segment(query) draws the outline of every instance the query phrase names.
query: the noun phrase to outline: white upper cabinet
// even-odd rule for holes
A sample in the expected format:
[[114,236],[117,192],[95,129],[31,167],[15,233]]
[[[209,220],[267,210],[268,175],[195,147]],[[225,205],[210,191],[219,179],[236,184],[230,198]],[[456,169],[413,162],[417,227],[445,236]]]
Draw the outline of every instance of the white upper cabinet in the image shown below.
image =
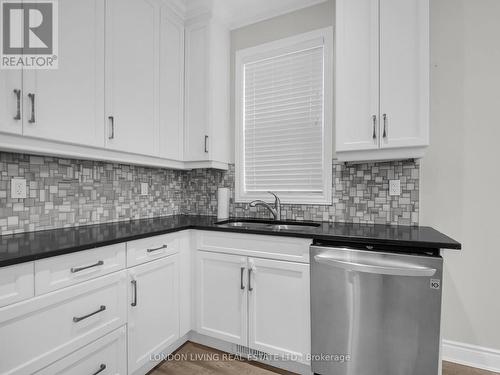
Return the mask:
[[0,70],[0,150],[98,160],[184,169],[209,167],[227,169],[230,158],[229,102],[230,46],[230,34],[228,28],[208,14],[186,21],[182,9],[165,0],[66,0],[57,2],[58,18],[58,68],[53,70]]
[[157,155],[159,148],[158,142],[159,122],[159,42],[160,0],[107,0],[106,22],[106,115],[108,123],[106,134],[107,147],[118,150],[147,155]]
[[183,146],[184,98],[184,25],[183,20],[179,17],[167,6],[162,6],[160,13],[160,99],[159,148],[159,153],[161,157],[178,160],[182,160]]
[[427,146],[429,142],[429,16],[429,0],[380,0],[380,106],[382,135],[381,140],[381,147],[387,148]]
[[337,17],[336,32],[337,37],[336,54],[336,142],[336,151],[371,150],[378,148],[379,79],[378,17],[378,0],[339,0],[336,4]]
[[185,84],[185,124],[184,159],[189,162],[210,161],[217,163],[228,163],[230,155],[229,118],[229,81],[230,67],[229,63],[230,37],[229,30],[222,24],[212,19],[208,16],[202,16],[193,20],[187,21],[185,32],[185,57],[186,61]]
[[19,70],[0,70],[0,132],[4,132],[18,134],[22,134],[23,127],[22,120],[22,72]]
[[384,160],[422,157],[429,140],[429,0],[338,0],[336,12],[336,151],[338,159],[344,161]]
[[91,146],[104,146],[104,95],[104,2],[100,0],[67,0],[58,2],[59,12],[59,59],[58,70],[25,70],[23,78],[23,123],[24,135],[34,137]]

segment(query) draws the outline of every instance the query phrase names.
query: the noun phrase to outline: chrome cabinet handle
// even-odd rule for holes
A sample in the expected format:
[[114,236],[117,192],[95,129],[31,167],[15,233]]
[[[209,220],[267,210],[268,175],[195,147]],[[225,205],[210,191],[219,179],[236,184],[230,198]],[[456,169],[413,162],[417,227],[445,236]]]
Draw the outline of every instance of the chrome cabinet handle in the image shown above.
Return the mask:
[[134,296],[133,301],[131,304],[132,308],[133,307],[137,306],[137,282],[136,280],[132,280],[131,282],[133,289]]
[[165,244],[160,247],[156,248],[147,249],[148,254],[149,253],[157,251],[164,249],[168,247],[169,246]]
[[110,133],[108,137],[109,140],[114,139],[115,133],[114,120],[114,116],[109,116],[108,118],[110,122]]
[[31,118],[27,121],[30,123],[34,123],[36,122],[35,117],[35,94],[33,93],[28,93],[28,98],[30,99],[31,103]]
[[386,138],[388,133],[387,132],[387,114],[383,114],[383,138]]
[[73,317],[73,322],[75,322],[76,323],[88,318],[106,310],[106,306],[105,305],[101,305],[99,309],[96,311],[81,317]]
[[71,273],[76,273],[84,270],[87,269],[103,265],[105,263],[101,260],[94,264],[87,266],[79,267],[75,267],[71,268]]
[[372,138],[375,139],[377,138],[376,129],[377,117],[376,115],[372,115],[373,129],[373,133]]
[[204,146],[204,152],[207,153],[208,153],[208,135],[205,135]]
[[16,96],[16,100],[17,104],[16,106],[17,108],[17,112],[15,117],[14,115],[14,120],[20,120],[21,118],[21,102],[20,104],[21,98],[21,90],[19,89],[14,89],[13,91]]
[[253,270],[254,269],[250,268],[248,270],[248,289],[249,291],[253,291],[253,288],[251,284],[251,275]]
[[241,267],[240,282],[240,289],[243,290],[245,289],[245,286],[243,282],[243,278],[245,269],[245,267]]
[[98,370],[91,375],[96,375],[102,372],[106,369],[107,366],[105,364],[101,364],[99,368],[99,370]]

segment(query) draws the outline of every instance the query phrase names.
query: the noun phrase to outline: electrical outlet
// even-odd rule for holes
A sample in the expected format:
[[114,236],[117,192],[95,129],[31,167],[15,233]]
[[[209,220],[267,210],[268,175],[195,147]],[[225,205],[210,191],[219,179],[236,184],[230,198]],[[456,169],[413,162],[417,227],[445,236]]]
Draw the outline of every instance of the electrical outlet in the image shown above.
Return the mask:
[[11,181],[11,198],[15,198],[20,199],[26,198],[26,179],[14,178]]
[[141,183],[141,195],[144,196],[148,195],[148,183]]
[[397,196],[401,195],[401,189],[400,180],[390,180],[389,183],[389,195],[392,196]]

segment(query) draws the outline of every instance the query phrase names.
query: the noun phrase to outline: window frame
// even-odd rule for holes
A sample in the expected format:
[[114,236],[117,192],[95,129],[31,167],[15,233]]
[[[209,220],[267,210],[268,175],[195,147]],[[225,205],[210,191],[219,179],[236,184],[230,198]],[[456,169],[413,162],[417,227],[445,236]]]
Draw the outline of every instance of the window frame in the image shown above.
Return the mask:
[[293,193],[277,192],[282,203],[296,204],[332,205],[332,185],[333,129],[333,27],[327,27],[289,37],[275,41],[236,51],[235,56],[235,202],[247,203],[257,199],[269,200],[270,194],[263,192],[245,192],[244,187],[244,117],[244,97],[243,93],[244,85],[244,65],[251,62],[295,52],[323,44],[324,53],[323,104],[323,189],[322,193],[307,192]]

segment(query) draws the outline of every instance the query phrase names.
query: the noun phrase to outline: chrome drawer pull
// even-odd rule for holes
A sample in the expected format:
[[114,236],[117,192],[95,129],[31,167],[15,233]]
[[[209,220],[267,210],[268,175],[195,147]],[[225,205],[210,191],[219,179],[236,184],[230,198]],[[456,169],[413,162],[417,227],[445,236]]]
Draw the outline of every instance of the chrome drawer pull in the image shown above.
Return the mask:
[[84,316],[80,317],[73,317],[73,322],[75,322],[76,323],[81,321],[90,317],[106,310],[106,306],[102,305],[101,305],[99,309],[96,311]]
[[88,266],[81,267],[77,267],[71,268],[71,273],[76,273],[84,270],[87,269],[103,265],[105,263],[101,260],[96,263]]
[[91,375],[96,375],[100,373],[106,369],[106,365],[105,364],[101,364],[99,370],[98,370]]
[[136,307],[137,305],[137,282],[136,280],[132,280],[131,283],[133,287],[134,295],[133,302],[131,304],[132,307]]
[[166,245],[162,245],[162,246],[157,248],[147,249],[148,254],[149,253],[157,251],[164,249],[168,247],[168,245],[164,244]]

